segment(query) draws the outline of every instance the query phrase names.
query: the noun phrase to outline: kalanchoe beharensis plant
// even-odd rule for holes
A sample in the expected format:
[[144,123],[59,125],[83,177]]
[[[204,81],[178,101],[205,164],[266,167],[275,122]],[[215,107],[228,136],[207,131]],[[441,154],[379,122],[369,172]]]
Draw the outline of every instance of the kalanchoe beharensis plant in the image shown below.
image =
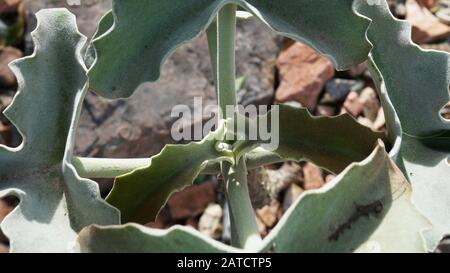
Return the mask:
[[[386,252],[431,252],[443,236],[450,233],[450,168],[447,160],[450,150],[450,123],[439,116],[439,111],[449,100],[449,57],[446,53],[423,50],[411,42],[409,25],[392,17],[385,1],[347,0],[193,0],[136,1],[114,0],[112,12],[105,15],[83,62],[81,54],[86,39],[76,29],[74,17],[63,8],[38,12],[38,27],[33,33],[36,53],[11,65],[19,80],[19,90],[13,103],[5,113],[22,133],[24,140],[19,148],[0,147],[0,196],[15,195],[21,202],[0,226],[11,241],[11,251],[156,252],[362,252],[374,250]],[[367,59],[385,111],[388,125],[388,136],[365,128],[348,115],[333,117],[312,117],[307,110],[281,105],[279,116],[279,147],[274,151],[265,150],[259,141],[226,141],[225,134],[236,132],[228,124],[233,120],[222,120],[221,125],[201,142],[184,145],[170,145],[149,160],[135,159],[117,160],[73,157],[72,148],[82,100],[88,88],[108,98],[129,97],[141,82],[158,80],[161,65],[172,50],[203,32],[207,32],[216,80],[219,109],[236,104],[234,42],[237,5],[248,11],[278,33],[304,42],[330,58],[339,70]],[[322,189],[306,192],[300,196],[266,238],[260,239],[247,187],[247,170],[267,164],[288,160],[309,160],[339,175]],[[176,227],[163,231],[138,225],[153,220],[172,193],[190,185],[200,173],[221,174],[229,205],[232,228],[232,247],[210,239],[191,228]],[[113,189],[104,203],[100,198],[95,182],[79,177],[117,177]]]

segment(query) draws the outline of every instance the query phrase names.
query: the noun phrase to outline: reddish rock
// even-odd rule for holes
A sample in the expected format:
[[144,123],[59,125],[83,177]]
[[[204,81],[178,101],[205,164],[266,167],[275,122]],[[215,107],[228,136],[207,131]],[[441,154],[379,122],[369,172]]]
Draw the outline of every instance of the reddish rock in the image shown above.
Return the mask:
[[19,6],[23,1],[24,0],[1,0],[0,3],[0,12],[1,14],[6,13],[16,12]]
[[360,101],[362,102],[364,109],[364,116],[371,121],[373,121],[376,119],[378,112],[380,108],[380,103],[376,92],[373,88],[369,87],[367,87],[361,91],[360,97]]
[[[8,198],[4,199],[0,199],[0,224],[6,216],[14,209],[15,205],[15,198]],[[0,246],[2,243],[4,244],[8,242],[8,240],[1,230],[0,231]]]
[[335,179],[337,177],[334,175],[330,174],[326,176],[325,181],[327,183],[328,183]]
[[17,84],[15,76],[9,67],[8,64],[13,61],[23,56],[23,53],[19,50],[15,48],[11,47],[6,47],[0,51],[0,85],[3,87],[13,87]]
[[189,187],[182,191],[174,194],[168,201],[168,206],[170,209],[170,214],[173,220],[192,218],[190,217],[195,217],[201,214],[209,204],[215,202],[215,194],[213,185],[210,183],[205,183]]
[[266,225],[264,224],[258,216],[256,216],[256,221],[259,232],[261,236],[262,237],[268,236],[267,235],[268,233]]
[[279,71],[280,79],[280,84],[276,93],[276,100],[279,102],[285,102],[293,100],[298,101],[311,110],[315,108],[319,96],[326,82],[333,78],[335,71],[332,62],[315,52],[314,50],[302,43],[297,42],[281,52],[276,64]]
[[315,189],[322,187],[325,183],[322,176],[322,173],[321,169],[317,166],[311,163],[306,163],[303,168],[303,172],[304,180],[303,186],[304,190],[308,190]]
[[353,91],[349,93],[345,101],[343,106],[344,106],[345,111],[355,117],[359,116],[363,111],[364,110],[364,106],[360,99],[360,98],[357,92]]
[[280,205],[277,201],[273,200],[271,204],[267,205],[262,208],[257,210],[257,215],[258,217],[261,221],[267,228],[271,228],[277,223],[279,215]]
[[9,253],[9,247],[3,244],[0,244],[0,253]]
[[448,38],[450,35],[450,27],[442,23],[424,6],[419,5],[415,0],[407,0],[406,5],[406,19],[411,23],[412,27],[412,37],[413,41],[419,44],[424,43],[430,43]]
[[372,127],[372,130],[378,131],[383,129],[385,127],[386,123],[385,117],[384,113],[383,108],[380,108],[376,119],[375,120]]
[[436,5],[438,1],[439,0],[418,0],[418,3],[423,6],[429,9],[430,9],[436,6]]
[[170,214],[168,210],[169,209],[164,208],[163,209],[158,215],[155,221],[146,224],[147,227],[159,229],[164,229],[172,225],[173,224],[171,220]]
[[326,116],[334,116],[336,113],[336,111],[335,107],[330,106],[326,105],[318,105],[317,110],[317,115]]
[[209,204],[204,213],[200,218],[198,222],[198,228],[200,232],[214,239],[218,240],[222,237],[223,227],[222,221],[223,215],[223,211],[220,205],[216,204]]
[[363,63],[355,65],[353,65],[349,68],[348,73],[350,76],[356,78],[361,76],[367,69],[367,64],[368,63],[364,62]]

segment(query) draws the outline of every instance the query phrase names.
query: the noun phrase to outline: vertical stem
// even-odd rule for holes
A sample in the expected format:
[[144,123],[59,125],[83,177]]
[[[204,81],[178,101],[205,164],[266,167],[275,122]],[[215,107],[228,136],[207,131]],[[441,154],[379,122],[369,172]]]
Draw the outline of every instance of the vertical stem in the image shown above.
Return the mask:
[[221,9],[217,17],[217,40],[218,38],[217,47],[217,72],[216,70],[218,97],[218,104],[223,115],[225,112],[227,105],[236,105],[235,82],[235,49],[236,15],[236,5],[232,4],[228,4]]
[[218,59],[217,50],[217,38],[218,40],[217,31],[217,24],[216,20],[213,20],[213,21],[207,29],[206,31],[210,56],[211,63],[213,70],[215,86],[216,86],[216,95],[218,95],[217,88],[218,83],[217,74],[217,63]]
[[230,210],[232,238],[232,243],[234,246],[243,248],[250,251],[256,251],[261,242],[261,238],[259,233],[253,208],[250,199],[247,181],[247,171],[245,161],[241,159],[237,165],[230,166],[229,164],[223,166],[223,172],[226,183],[226,191]]
[[[224,162],[221,166],[226,185],[226,193],[230,210],[232,238],[232,244],[250,251],[255,250],[261,241],[253,208],[250,199],[247,182],[247,172],[245,160],[240,160],[237,165],[232,165]],[[236,4],[229,4],[220,9],[217,19],[217,57],[216,62],[212,61],[217,67],[216,73],[218,102],[221,112],[221,118],[226,117],[225,113],[227,105],[236,106],[235,61],[235,44],[236,22]],[[213,31],[208,31],[210,36],[214,34]],[[210,45],[214,45],[214,41],[210,41]]]

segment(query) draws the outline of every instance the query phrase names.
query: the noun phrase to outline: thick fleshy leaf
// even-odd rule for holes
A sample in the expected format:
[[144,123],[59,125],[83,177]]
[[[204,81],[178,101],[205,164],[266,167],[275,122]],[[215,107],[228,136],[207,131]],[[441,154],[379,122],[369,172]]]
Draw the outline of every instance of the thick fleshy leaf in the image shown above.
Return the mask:
[[232,162],[233,158],[231,154],[216,148],[216,143],[223,138],[225,127],[221,126],[217,131],[210,133],[203,141],[196,143],[195,142],[185,145],[168,145],[157,155],[151,158],[150,165],[146,167],[138,169],[124,176],[117,177],[112,190],[106,200],[120,210],[123,222],[133,222],[146,223],[154,220],[162,207],[163,207],[172,193],[191,185],[195,179],[206,166],[210,162],[217,162],[223,160],[227,160]]
[[134,224],[128,224],[121,226],[111,226],[107,227],[93,226],[88,227],[81,231],[78,240],[81,252],[88,253],[219,253],[240,252],[240,250],[226,245],[201,234],[193,228],[177,226],[166,230],[157,230]]
[[264,241],[264,251],[273,252],[425,252],[424,243],[420,231],[430,228],[430,223],[418,211],[411,202],[411,188],[405,177],[388,156],[383,146],[379,145],[371,155],[362,162],[352,164],[335,179],[319,190],[308,191],[299,198],[285,214],[279,223]]
[[0,197],[14,195],[20,199],[19,206],[5,218],[1,225],[3,231],[10,239],[12,252],[60,252],[71,251],[78,232],[84,227],[91,224],[119,224],[119,212],[100,199],[98,185],[92,181],[80,178],[70,163],[74,133],[85,92],[86,73],[81,56],[81,50],[85,43],[85,37],[78,32],[74,16],[65,9],[50,9],[37,12],[38,24],[37,28],[32,34],[35,45],[35,51],[33,55],[14,62],[11,67],[18,78],[19,89],[11,106],[6,110],[5,115],[19,128],[24,140],[20,147],[12,149],[0,145]]
[[94,66],[89,73],[90,87],[101,95],[113,98],[130,96],[141,82],[158,80],[160,73],[160,67],[165,59],[175,48],[192,39],[204,31],[213,19],[220,8],[229,3],[239,4],[253,13],[272,28],[284,35],[304,41],[332,59],[338,68],[342,69],[365,60],[370,47],[364,39],[364,35],[368,22],[354,13],[352,9],[352,0],[331,1],[327,0],[280,0],[276,1],[238,0],[171,0],[159,1],[147,0],[133,1],[113,0],[114,26],[94,41],[98,58]]
[[358,0],[355,4],[355,8],[358,12],[372,20],[366,36],[374,46],[370,56],[370,67],[379,91],[386,114],[390,138],[395,141],[394,148],[390,153],[413,186],[412,200],[419,210],[433,223],[433,229],[425,234],[428,249],[433,250],[443,235],[450,234],[450,168],[447,162],[450,152],[449,146],[450,122],[442,118],[439,113],[441,109],[449,100],[448,86],[450,81],[449,70],[449,57],[447,53],[430,50],[423,50],[411,41],[411,26],[406,22],[395,19],[390,12],[387,4],[383,1],[378,5],[368,5],[366,1]]
[[450,158],[450,135],[439,137],[421,139],[403,135],[398,164],[404,169],[409,180],[413,188],[413,201],[420,211],[432,221],[433,225],[433,229],[423,234],[427,240],[427,246],[429,250],[434,250],[438,243],[444,235],[450,234],[450,166],[448,162]]
[[[411,27],[409,23],[394,19],[384,1],[379,5],[370,5],[364,0],[356,2],[356,9],[364,15],[373,20],[368,30],[367,36],[373,47],[371,58],[382,75],[385,87],[389,93],[389,97],[399,118],[404,133],[415,136],[432,136],[438,134],[443,130],[450,130],[450,122],[444,122],[439,114],[441,108],[450,101],[448,90],[450,80],[449,67],[449,57],[447,53],[429,50],[424,50],[411,42]],[[420,114],[415,115],[412,109],[420,110]]]
[[[99,23],[96,31],[93,36],[92,40],[94,40],[106,33],[113,26],[114,22],[114,18],[112,12],[113,11],[110,11],[104,15],[101,19]],[[86,50],[86,51],[84,59],[85,64],[88,69],[94,64],[96,57],[96,52],[93,44],[91,42]]]
[[[384,133],[374,132],[370,129],[360,124],[348,114],[341,115],[336,117],[314,117],[304,108],[297,108],[286,105],[279,105],[279,146],[273,153],[278,154],[279,157],[296,161],[305,160],[313,161],[314,163],[335,173],[339,173],[352,163],[361,161],[371,153],[378,139],[386,139]],[[265,142],[245,140],[235,144],[234,151],[238,156]],[[272,124],[272,110],[268,115],[259,117],[261,119],[268,119],[268,124]],[[249,124],[259,122],[256,120],[248,120]],[[245,139],[251,139],[249,136]]]
[[[410,200],[411,188],[404,176],[388,156],[381,142],[371,155],[362,162],[352,164],[334,180],[321,189],[305,192],[286,213],[279,223],[257,249],[262,252],[425,252],[425,246],[420,231],[430,228],[431,224],[419,213]],[[82,252],[237,252],[242,250],[229,247],[210,239],[191,228],[175,227],[165,231],[148,228],[132,224],[122,226],[99,227],[95,226],[85,228],[80,234],[78,241]]]

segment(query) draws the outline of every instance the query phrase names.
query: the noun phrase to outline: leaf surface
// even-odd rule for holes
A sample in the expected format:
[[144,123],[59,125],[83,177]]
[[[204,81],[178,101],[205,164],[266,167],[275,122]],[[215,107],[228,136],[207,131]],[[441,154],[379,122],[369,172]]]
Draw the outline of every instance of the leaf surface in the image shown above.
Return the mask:
[[74,16],[65,9],[51,9],[37,12],[38,25],[32,35],[35,46],[34,54],[14,62],[11,67],[18,79],[19,89],[10,107],[5,111],[5,115],[16,125],[23,137],[23,143],[17,148],[10,148],[0,145],[0,197],[13,195],[19,198],[20,203],[1,223],[2,230],[10,238],[11,252],[71,252],[79,231],[84,227],[91,224],[119,224],[119,212],[100,198],[97,184],[92,181],[80,178],[70,163],[75,129],[81,108],[81,103],[85,95],[86,71],[81,58],[81,50],[85,43],[85,37],[78,32]]
[[412,200],[417,206],[420,212],[432,222],[434,229],[425,233],[428,250],[433,250],[441,238],[446,234],[450,234],[450,169],[447,160],[450,154],[450,121],[443,119],[439,113],[441,109],[450,99],[448,88],[450,82],[449,69],[449,54],[432,50],[423,50],[411,41],[411,27],[407,22],[398,20],[393,17],[384,1],[379,5],[368,5],[366,1],[357,0],[354,8],[372,21],[366,35],[373,46],[369,61],[372,74],[377,85],[386,115],[390,139],[395,142],[391,155],[411,183],[413,191]]
[[365,60],[370,47],[364,39],[364,35],[368,22],[354,13],[352,9],[352,0],[331,1],[327,0],[280,0],[276,1],[240,0],[167,0],[163,1],[143,0],[135,1],[113,0],[113,7],[114,24],[111,29],[102,26],[112,17],[106,16],[101,22],[100,33],[107,29],[105,33],[93,41],[98,58],[89,74],[91,88],[103,96],[112,98],[129,97],[142,82],[155,81],[160,77],[160,68],[165,59],[179,46],[193,39],[206,29],[212,21],[220,8],[227,4],[231,3],[240,5],[253,13],[271,28],[282,34],[305,42],[330,58],[340,70]]

